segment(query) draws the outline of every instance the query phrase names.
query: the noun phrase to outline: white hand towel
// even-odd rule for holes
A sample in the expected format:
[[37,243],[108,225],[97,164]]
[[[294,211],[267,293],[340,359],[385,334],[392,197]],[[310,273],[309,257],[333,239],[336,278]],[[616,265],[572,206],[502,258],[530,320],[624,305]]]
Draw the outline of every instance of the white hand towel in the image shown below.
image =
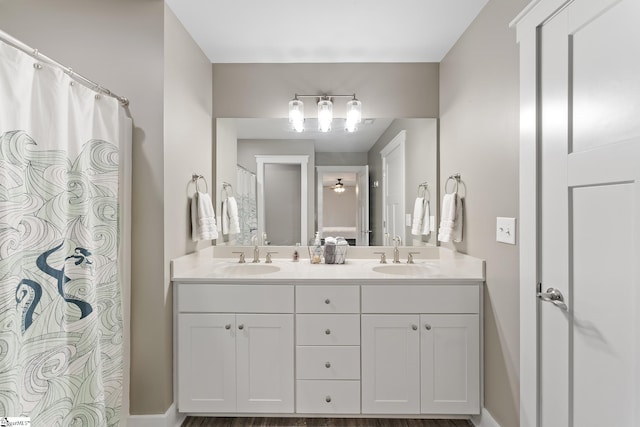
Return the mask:
[[441,219],[438,235],[438,240],[442,242],[462,242],[463,208],[463,201],[456,192],[447,194],[443,197]]
[[231,196],[223,201],[222,208],[222,214],[223,234],[238,234],[240,231],[237,202],[234,197]]
[[222,234],[227,235],[229,234],[229,226],[228,207],[228,203],[226,199],[222,201]]
[[205,240],[212,240],[218,238],[215,215],[211,199],[208,193],[204,193],[196,191],[192,197],[191,206],[192,236],[192,241]]
[[411,234],[418,236],[420,235],[423,227],[424,209],[424,197],[417,197],[414,203],[413,217],[412,222]]
[[431,233],[430,218],[430,203],[427,199],[424,204],[424,212],[422,222],[422,227],[421,234],[424,235],[428,235]]

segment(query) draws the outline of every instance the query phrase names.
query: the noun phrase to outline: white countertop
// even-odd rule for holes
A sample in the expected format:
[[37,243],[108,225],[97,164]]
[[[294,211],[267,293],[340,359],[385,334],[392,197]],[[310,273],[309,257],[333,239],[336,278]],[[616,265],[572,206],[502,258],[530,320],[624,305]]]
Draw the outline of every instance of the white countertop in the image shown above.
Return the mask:
[[[294,247],[260,247],[261,263],[252,265],[253,247],[227,247],[215,246],[171,260],[171,279],[177,283],[227,283],[242,284],[271,283],[304,285],[305,284],[387,284],[391,283],[410,284],[423,284],[427,283],[440,284],[454,281],[458,284],[463,283],[476,283],[485,281],[485,265],[483,260],[438,247],[400,247],[401,264],[392,264],[392,248],[385,247],[349,248],[352,258],[347,254],[346,264],[312,264],[302,251],[300,260],[296,262],[284,257],[276,258],[281,254],[293,254]],[[421,253],[414,256],[414,264],[410,274],[394,274],[377,272],[373,269],[382,265],[387,269],[399,268],[404,269],[410,265],[406,264],[407,251],[420,251]],[[251,274],[254,265],[263,270],[266,266],[277,267],[277,271],[260,274]],[[232,250],[245,252],[247,264],[239,264],[237,255],[230,254]],[[268,250],[279,252],[274,256],[272,264],[264,264],[264,256]],[[379,255],[372,254],[382,250],[386,252],[388,264],[379,264]],[[234,271],[239,265],[246,273]]]

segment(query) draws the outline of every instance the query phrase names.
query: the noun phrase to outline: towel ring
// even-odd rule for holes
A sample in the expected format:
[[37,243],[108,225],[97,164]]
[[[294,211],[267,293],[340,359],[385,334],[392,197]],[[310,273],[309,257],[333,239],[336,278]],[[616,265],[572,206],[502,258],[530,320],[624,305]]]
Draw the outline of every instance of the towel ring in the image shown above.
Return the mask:
[[426,182],[424,182],[418,185],[418,191],[417,196],[420,197],[426,197],[428,193],[430,199],[429,188],[429,184]]
[[223,182],[222,187],[222,191],[226,192],[225,193],[225,198],[227,198],[234,195],[233,190],[233,188],[231,184],[227,182]]
[[[460,173],[457,173],[453,175],[450,175],[445,183],[444,189],[446,194],[456,193],[458,192],[458,190],[460,179]],[[447,190],[447,186],[449,182],[449,181],[453,180],[454,182],[454,187],[452,192],[450,193]]]
[[[204,181],[205,189],[204,193],[208,193],[209,189],[208,188],[208,184],[206,180],[203,175],[198,174],[194,173],[190,182],[194,183],[196,188],[196,192],[200,192],[199,186],[199,182],[200,180]],[[187,190],[188,196],[189,194]]]

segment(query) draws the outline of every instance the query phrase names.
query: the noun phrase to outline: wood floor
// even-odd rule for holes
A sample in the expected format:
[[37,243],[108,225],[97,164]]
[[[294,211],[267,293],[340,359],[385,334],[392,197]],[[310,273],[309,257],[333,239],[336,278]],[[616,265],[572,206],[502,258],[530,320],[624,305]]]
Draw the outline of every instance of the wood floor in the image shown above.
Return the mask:
[[423,427],[470,427],[474,426],[468,420],[431,420],[409,419],[387,419],[339,418],[268,418],[258,417],[254,418],[250,417],[237,418],[199,417],[188,417],[182,425],[182,427]]

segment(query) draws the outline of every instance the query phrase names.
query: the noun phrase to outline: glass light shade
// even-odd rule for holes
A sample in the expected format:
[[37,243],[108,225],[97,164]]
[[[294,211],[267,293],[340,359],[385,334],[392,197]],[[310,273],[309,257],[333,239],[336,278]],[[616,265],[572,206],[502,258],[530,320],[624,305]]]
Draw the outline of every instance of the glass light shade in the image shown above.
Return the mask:
[[347,102],[347,109],[346,120],[348,124],[350,122],[355,124],[360,123],[362,119],[362,106],[360,101],[356,99],[353,99]]
[[331,130],[332,114],[332,102],[327,99],[323,99],[318,102],[318,130],[322,132],[328,132]]
[[336,187],[334,188],[334,192],[339,193],[341,193],[345,191],[345,188],[342,186],[338,187]]
[[294,130],[301,133],[304,129],[303,122],[304,124],[304,106],[303,102],[297,99],[294,99],[289,102],[289,122],[292,126]]

